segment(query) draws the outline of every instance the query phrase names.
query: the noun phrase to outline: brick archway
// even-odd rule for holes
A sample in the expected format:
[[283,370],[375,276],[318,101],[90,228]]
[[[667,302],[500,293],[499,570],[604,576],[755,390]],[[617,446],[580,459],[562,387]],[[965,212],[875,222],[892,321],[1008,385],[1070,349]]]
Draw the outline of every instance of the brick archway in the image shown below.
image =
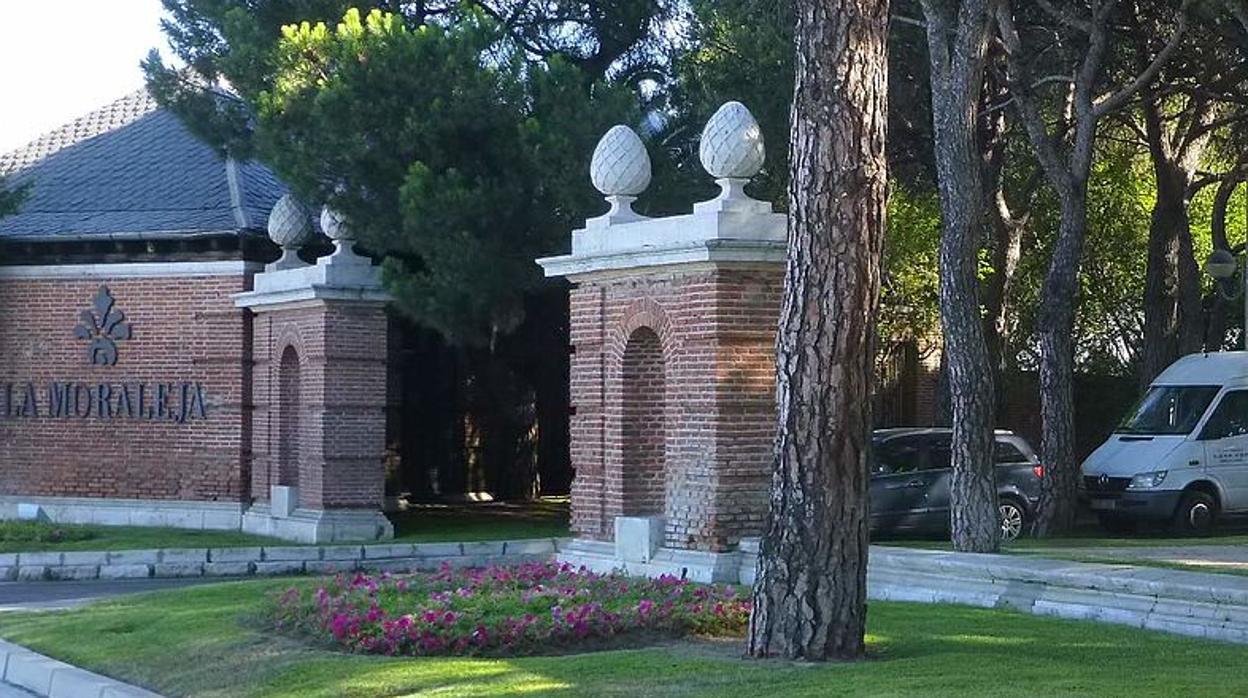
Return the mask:
[[633,331],[625,342],[622,359],[621,413],[622,427],[622,515],[659,515],[664,514],[666,470],[667,411],[665,362],[660,338],[653,329],[643,326]]

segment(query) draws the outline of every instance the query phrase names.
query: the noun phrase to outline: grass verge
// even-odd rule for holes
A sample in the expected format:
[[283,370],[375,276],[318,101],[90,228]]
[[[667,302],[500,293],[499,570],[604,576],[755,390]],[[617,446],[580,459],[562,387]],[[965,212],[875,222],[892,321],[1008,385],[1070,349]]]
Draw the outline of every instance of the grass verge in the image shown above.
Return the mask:
[[258,619],[267,595],[292,585],[287,579],[227,583],[132,597],[71,611],[0,615],[0,636],[72,663],[177,696],[499,696],[503,695],[632,696],[872,695],[913,696],[1102,695],[1165,696],[1216,692],[1221,695],[1248,695],[1248,673],[1228,669],[1243,663],[1245,648],[1105,625],[1033,617],[1009,612],[951,606],[872,602],[868,638],[872,660],[853,664],[798,664],[740,659],[740,642],[681,641],[644,649],[618,650],[566,656],[501,659],[459,658],[391,658],[337,653],[261,631]]
[[277,539],[247,534],[238,531],[192,530],[121,526],[79,525],[0,521],[0,553],[56,551],[112,550],[176,548],[234,547],[285,544]]
[[[563,537],[569,535],[569,500],[565,498],[544,498],[533,502],[450,505],[424,504],[391,515],[399,542],[446,542]],[[231,531],[204,531],[169,528],[56,524],[10,521],[0,521],[0,553],[24,552],[263,546],[268,545],[298,545],[289,541]]]

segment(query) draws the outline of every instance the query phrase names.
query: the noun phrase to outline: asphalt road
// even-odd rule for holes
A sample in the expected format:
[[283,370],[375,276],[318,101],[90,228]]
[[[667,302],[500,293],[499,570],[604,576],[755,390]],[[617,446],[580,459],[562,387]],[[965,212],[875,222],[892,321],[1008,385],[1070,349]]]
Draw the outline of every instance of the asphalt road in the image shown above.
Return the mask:
[[223,581],[218,578],[195,578],[191,579],[152,579],[45,582],[0,582],[0,612],[41,609],[45,610],[69,608],[102,599],[149,591]]

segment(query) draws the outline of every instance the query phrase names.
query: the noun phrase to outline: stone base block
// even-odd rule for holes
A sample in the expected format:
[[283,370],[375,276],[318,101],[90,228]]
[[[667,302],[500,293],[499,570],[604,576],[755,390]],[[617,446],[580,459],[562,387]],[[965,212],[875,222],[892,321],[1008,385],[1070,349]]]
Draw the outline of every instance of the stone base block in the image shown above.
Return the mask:
[[583,566],[594,572],[605,573],[618,571],[631,576],[657,577],[664,574],[703,583],[739,583],[743,558],[739,551],[717,553],[659,548],[650,560],[645,562],[623,559],[616,554],[616,546],[610,543],[580,539],[572,541],[565,546],[561,546],[554,559],[578,567]]
[[154,566],[154,577],[197,577],[202,576],[204,567],[203,563],[159,563]]
[[264,576],[293,574],[300,574],[304,572],[304,563],[299,561],[278,561],[274,562],[260,562],[254,563],[255,574]]
[[385,540],[393,538],[393,524],[378,510],[317,510],[297,509],[288,517],[274,516],[268,503],[258,503],[243,514],[242,528],[244,532],[281,538],[306,543],[325,543],[351,541]]
[[48,567],[41,565],[23,565],[18,569],[17,578],[20,581],[41,581],[48,578]]
[[56,523],[187,528],[201,530],[239,530],[242,505],[237,503],[184,500],[162,500],[142,499],[1,495],[0,500],[0,519],[17,519],[37,509],[39,519]]
[[150,566],[146,564],[118,564],[116,565],[104,565],[99,568],[99,578],[104,579],[112,579],[145,578],[151,576],[152,571]]
[[61,566],[47,568],[47,574],[50,579],[58,581],[66,581],[89,580],[98,578],[99,574],[99,567],[90,565],[63,565]]
[[251,563],[247,562],[213,562],[204,564],[204,576],[246,576],[251,574]]
[[632,516],[615,517],[614,528],[615,554],[619,559],[630,562],[649,562],[660,547],[663,540],[664,530],[664,518],[659,516],[636,517]]
[[298,507],[299,491],[297,487],[275,485],[270,488],[271,511],[273,516],[279,518],[289,518]]
[[39,504],[20,502],[16,504],[16,512],[18,520],[29,521],[38,521],[45,522],[49,521],[48,517]]

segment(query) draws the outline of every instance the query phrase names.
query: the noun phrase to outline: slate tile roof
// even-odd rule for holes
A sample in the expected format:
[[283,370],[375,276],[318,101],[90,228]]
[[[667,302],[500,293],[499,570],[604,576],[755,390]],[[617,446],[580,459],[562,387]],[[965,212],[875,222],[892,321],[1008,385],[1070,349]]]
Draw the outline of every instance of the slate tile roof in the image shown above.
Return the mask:
[[271,171],[258,163],[227,160],[193,136],[172,113],[160,108],[145,90],[139,90],[51,132],[15,151],[0,155],[0,176],[6,177],[8,185],[31,183],[30,194],[17,213],[0,219],[0,237],[11,240],[62,239],[165,239],[212,234],[264,231],[269,210],[286,189]]

